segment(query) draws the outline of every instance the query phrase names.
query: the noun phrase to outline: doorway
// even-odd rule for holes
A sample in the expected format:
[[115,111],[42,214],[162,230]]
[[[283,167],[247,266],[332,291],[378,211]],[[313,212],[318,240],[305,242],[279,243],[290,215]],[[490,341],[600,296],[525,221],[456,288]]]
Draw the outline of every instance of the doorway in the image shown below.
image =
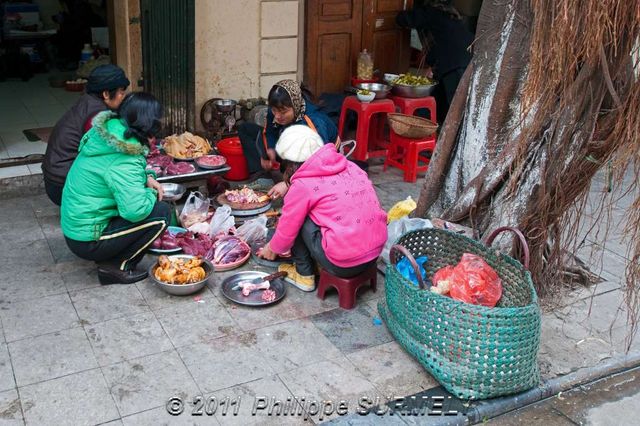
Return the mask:
[[194,131],[195,125],[195,0],[141,0],[142,47],[143,63],[143,84],[144,90],[153,94],[160,101],[164,108],[164,118],[163,134],[181,133],[188,130]]
[[0,178],[41,174],[40,161],[46,149],[46,142],[53,126],[80,97],[84,88],[82,81],[70,85],[66,82],[86,78],[96,61],[109,61],[109,36],[111,28],[108,17],[107,0],[33,0],[29,2],[0,2],[0,26],[2,30],[0,41],[0,159],[4,167],[0,168]]
[[395,17],[398,12],[412,7],[413,0],[308,0],[305,16],[306,30],[305,82],[315,94],[342,92],[350,83],[351,77],[355,76],[357,58],[360,51],[366,49],[373,54],[374,66],[381,75],[386,72],[395,73],[406,71],[409,65],[410,47],[409,43],[410,31],[396,26]]

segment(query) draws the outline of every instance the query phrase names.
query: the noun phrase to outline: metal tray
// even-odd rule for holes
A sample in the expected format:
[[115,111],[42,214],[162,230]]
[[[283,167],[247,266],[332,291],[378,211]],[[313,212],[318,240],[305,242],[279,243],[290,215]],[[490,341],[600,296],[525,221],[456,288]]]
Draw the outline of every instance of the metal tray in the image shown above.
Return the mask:
[[277,303],[285,297],[286,293],[286,283],[280,278],[271,281],[271,289],[276,292],[276,299],[271,302],[265,302],[261,300],[262,291],[253,292],[248,297],[244,297],[240,290],[232,290],[239,282],[269,275],[268,273],[259,271],[243,271],[232,275],[226,278],[221,285],[221,292],[225,297],[235,303],[247,306],[265,306]]
[[196,165],[196,171],[191,173],[180,175],[175,175],[159,177],[156,180],[159,182],[180,182],[192,180],[195,178],[203,178],[207,176],[219,174],[223,174],[227,172],[232,169],[228,165],[214,170],[208,169],[203,169]]
[[[260,244],[252,248],[251,257],[254,262],[259,265],[271,268],[277,269],[281,263],[292,263],[292,257],[282,257],[278,256],[275,260],[268,260],[264,258],[257,256],[257,253],[266,242],[264,244]],[[267,241],[271,240],[275,232],[275,229],[269,229],[267,235]]]
[[266,267],[277,269],[282,263],[291,262],[291,258],[284,258],[278,257],[274,260],[269,260],[260,257],[255,254],[255,252],[252,252],[252,258],[251,256],[252,261],[259,265]]
[[262,207],[256,209],[246,210],[236,210],[232,209],[232,215],[235,216],[256,216],[267,211],[272,208],[271,207],[271,203],[268,204]]
[[[267,211],[271,209],[272,203],[269,201],[268,203],[261,207],[256,208],[252,209],[244,209],[240,210],[232,208],[232,215],[235,216],[245,217],[246,216],[256,216]],[[230,204],[220,202],[221,197],[225,194],[221,194],[214,199],[217,205],[221,206],[226,205]]]

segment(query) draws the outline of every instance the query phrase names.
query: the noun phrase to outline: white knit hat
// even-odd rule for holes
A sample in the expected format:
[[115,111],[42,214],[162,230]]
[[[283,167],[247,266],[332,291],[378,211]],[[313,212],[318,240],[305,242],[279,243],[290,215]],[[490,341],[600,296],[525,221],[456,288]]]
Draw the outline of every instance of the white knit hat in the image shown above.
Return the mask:
[[324,146],[323,139],[312,129],[304,125],[292,125],[285,129],[281,135],[276,145],[275,149],[278,155],[283,159],[295,162],[304,162],[314,154],[318,150]]

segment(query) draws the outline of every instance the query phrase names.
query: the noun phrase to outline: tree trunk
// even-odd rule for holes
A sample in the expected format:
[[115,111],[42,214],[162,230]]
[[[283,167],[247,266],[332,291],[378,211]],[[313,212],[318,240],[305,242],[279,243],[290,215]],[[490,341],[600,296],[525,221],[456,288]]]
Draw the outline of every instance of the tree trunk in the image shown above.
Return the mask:
[[[591,58],[576,59],[567,71],[567,83],[562,82],[558,93],[531,83],[532,54],[539,63],[538,51],[531,48],[538,22],[531,4],[538,1],[538,16],[545,0],[512,0],[505,2],[484,1],[479,19],[473,59],[462,79],[443,127],[422,188],[415,215],[441,218],[470,225],[482,236],[500,226],[517,226],[526,235],[531,251],[531,270],[540,290],[549,281],[557,278],[558,268],[565,259],[561,238],[567,223],[569,210],[580,197],[587,194],[592,176],[620,146],[614,135],[625,113],[635,108],[631,98],[638,95],[637,85],[623,93],[615,92],[622,87],[630,88],[631,74],[624,71],[630,55],[620,55],[616,43],[600,44],[600,62]],[[502,250],[514,251],[514,240],[508,235],[497,241]],[[595,128],[607,136],[605,141],[593,141]],[[603,105],[617,104],[618,110],[603,110]]]
[[[485,213],[477,211],[481,197],[480,186],[484,187],[484,192],[490,192],[504,180],[504,176],[516,153],[513,145],[509,152],[504,152],[510,141],[516,139],[520,130],[521,94],[524,82],[524,72],[528,59],[529,30],[525,25],[532,15],[523,1],[516,6],[510,5],[506,7],[493,2],[485,2],[480,16],[474,48],[474,58],[462,79],[445,122],[421,192],[416,214],[422,216],[427,214],[458,221],[466,217],[476,226],[478,220],[484,221]],[[485,231],[487,225],[479,227],[479,231]],[[466,187],[465,198],[460,199]],[[488,165],[493,166],[490,175]]]

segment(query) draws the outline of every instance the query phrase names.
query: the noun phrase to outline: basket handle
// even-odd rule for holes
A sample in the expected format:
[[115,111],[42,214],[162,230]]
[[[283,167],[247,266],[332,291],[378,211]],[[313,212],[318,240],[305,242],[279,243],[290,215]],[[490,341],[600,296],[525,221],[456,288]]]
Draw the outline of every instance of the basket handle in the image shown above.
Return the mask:
[[419,288],[423,290],[427,289],[423,279],[418,265],[415,259],[411,253],[402,245],[396,244],[391,247],[389,256],[391,265],[395,266],[397,263],[397,258],[398,252],[404,255],[409,261],[413,268],[415,273],[418,280]]
[[516,235],[520,242],[523,252],[523,265],[528,271],[530,258],[529,248],[525,237],[522,232],[518,229],[514,227],[503,226],[495,229],[486,239],[486,245],[491,246],[495,238],[501,233],[505,231],[510,231]]

